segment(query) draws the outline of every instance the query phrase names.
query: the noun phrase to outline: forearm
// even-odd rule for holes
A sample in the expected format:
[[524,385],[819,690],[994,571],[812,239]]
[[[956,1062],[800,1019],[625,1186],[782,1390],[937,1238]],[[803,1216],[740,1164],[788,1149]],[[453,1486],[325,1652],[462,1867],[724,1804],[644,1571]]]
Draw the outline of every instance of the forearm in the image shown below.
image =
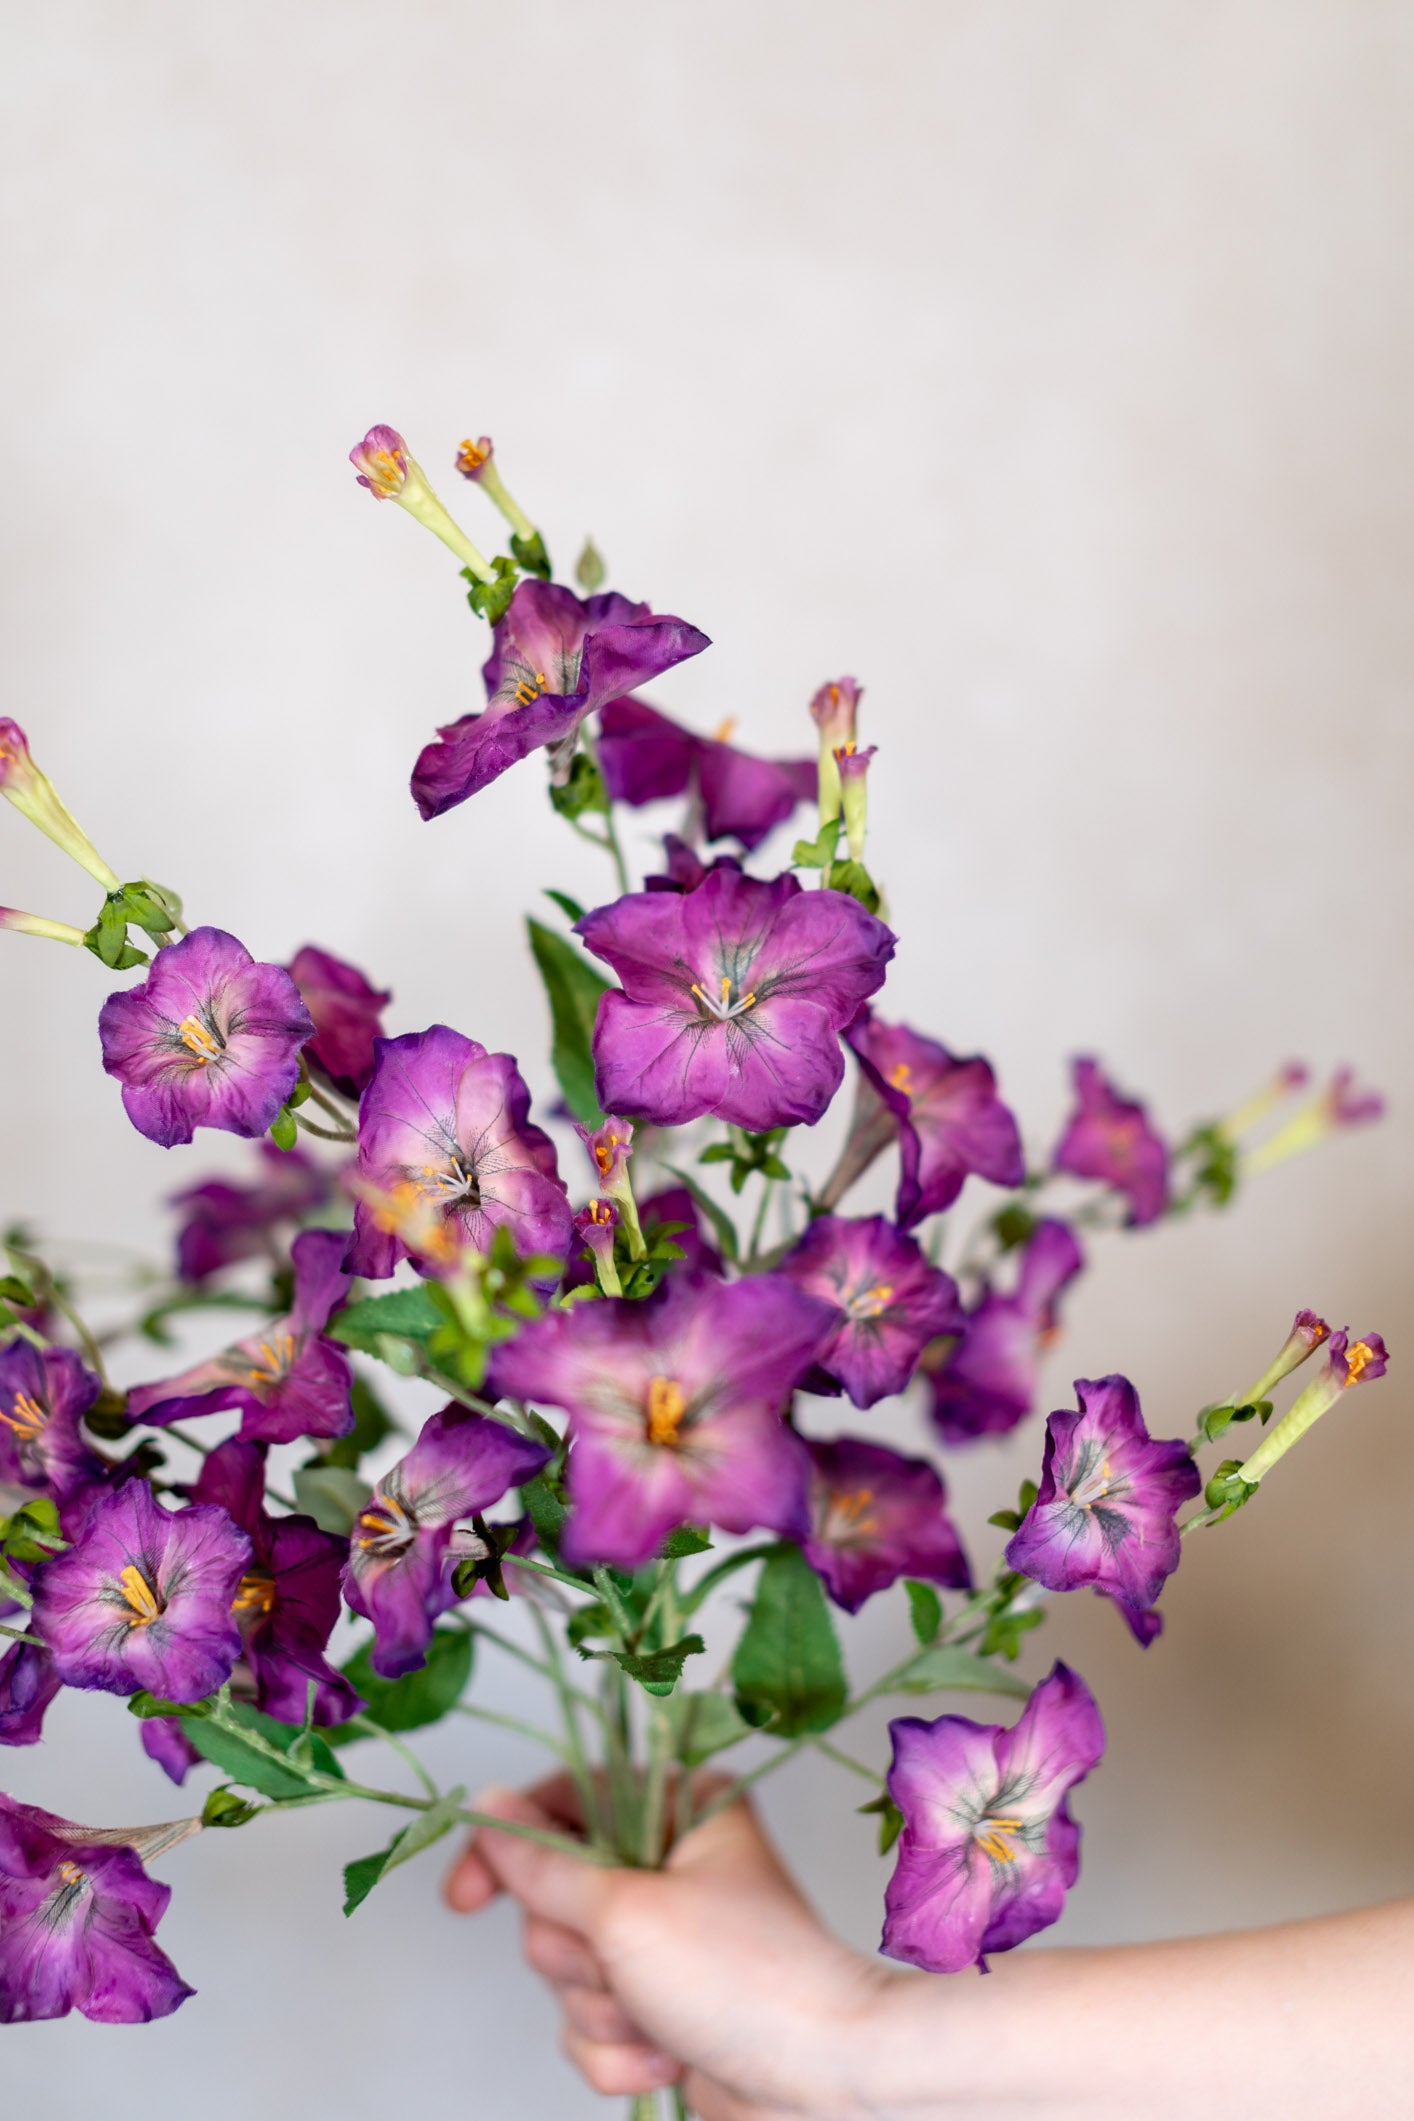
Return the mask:
[[1342,2121],[1398,2111],[1414,2074],[1414,1899],[1262,1931],[1128,1948],[1021,1953],[997,1960],[987,1978],[901,1977],[883,1991],[859,2081],[869,2111],[880,2121],[1187,2121],[1248,2121],[1253,2112],[1280,2112],[1286,2121]]

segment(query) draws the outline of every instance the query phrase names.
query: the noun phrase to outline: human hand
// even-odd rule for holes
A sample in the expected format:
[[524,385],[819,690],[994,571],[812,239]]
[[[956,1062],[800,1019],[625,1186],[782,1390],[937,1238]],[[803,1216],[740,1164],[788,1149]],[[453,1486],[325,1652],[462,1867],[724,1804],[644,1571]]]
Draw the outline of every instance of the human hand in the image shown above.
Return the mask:
[[[854,1953],[826,1931],[781,1865],[746,1801],[738,1800],[690,1832],[672,1851],[663,1872],[605,1868],[511,1835],[479,1830],[446,1882],[450,1906],[471,1914],[504,1890],[523,1906],[525,1957],[555,1990],[564,2016],[564,2049],[597,2092],[638,2096],[676,2081],[700,2121],[779,2121],[806,2114],[818,2121],[856,2121],[874,2111],[866,2096],[871,2020],[897,1976]],[[478,1798],[478,1809],[526,1824],[578,1830],[582,1821],[571,1781],[558,1775],[525,1794],[497,1789]]]

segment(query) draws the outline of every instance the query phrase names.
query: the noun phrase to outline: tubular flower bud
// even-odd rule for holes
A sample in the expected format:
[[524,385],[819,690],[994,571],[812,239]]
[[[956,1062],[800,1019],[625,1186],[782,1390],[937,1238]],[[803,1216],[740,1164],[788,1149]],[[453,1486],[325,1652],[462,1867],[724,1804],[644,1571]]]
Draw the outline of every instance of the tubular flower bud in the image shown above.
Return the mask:
[[348,455],[357,472],[358,483],[380,500],[391,499],[443,541],[479,581],[491,582],[495,574],[486,559],[459,528],[436,495],[398,430],[382,424],[374,426]]
[[466,478],[479,485],[509,524],[516,537],[529,542],[537,537],[536,527],[506,489],[494,460],[494,450],[491,437],[483,435],[478,440],[464,439],[457,453],[455,468]]
[[[48,777],[34,764],[23,729],[9,717],[0,717],[0,793],[109,892],[120,888],[118,875],[103,861],[59,797]],[[52,934],[56,923],[26,928],[23,932]],[[13,916],[5,925],[34,920],[34,916]],[[69,940],[71,931],[65,931],[54,939]]]
[[1356,1087],[1353,1069],[1343,1066],[1288,1122],[1242,1160],[1243,1176],[1251,1176],[1318,1145],[1340,1130],[1381,1118],[1385,1109],[1382,1095]]
[[1217,1131],[1226,1141],[1235,1142],[1266,1118],[1275,1107],[1308,1083],[1309,1071],[1304,1064],[1293,1062],[1283,1065],[1269,1082],[1217,1123]]
[[645,1251],[629,1169],[634,1129],[630,1121],[609,1116],[600,1128],[591,1131],[577,1125],[575,1130],[592,1158],[599,1186],[623,1222],[634,1259],[643,1257]]
[[841,814],[841,782],[835,755],[839,748],[855,745],[858,703],[863,688],[850,676],[821,685],[810,702],[810,711],[820,731],[819,770],[819,811],[821,825],[827,824]]
[[620,1220],[619,1213],[612,1201],[597,1197],[575,1214],[575,1229],[593,1256],[597,1281],[606,1295],[615,1297],[622,1296],[622,1287],[614,1257],[614,1232]]
[[1344,1329],[1330,1336],[1328,1361],[1319,1375],[1302,1393],[1238,1471],[1242,1481],[1255,1486],[1271,1468],[1353,1384],[1373,1381],[1385,1373],[1389,1355],[1381,1336],[1375,1332],[1351,1343]]
[[0,929],[37,936],[82,947],[85,932],[70,924],[55,921],[7,907],[0,907]]
[[1303,1363],[1319,1347],[1331,1338],[1331,1327],[1313,1311],[1301,1310],[1296,1315],[1290,1335],[1272,1364],[1242,1397],[1238,1404],[1249,1406],[1267,1398],[1276,1385]]
[[867,824],[867,777],[869,764],[878,747],[869,746],[860,751],[852,741],[835,749],[832,756],[840,780],[842,812],[850,857],[857,862],[862,860]]

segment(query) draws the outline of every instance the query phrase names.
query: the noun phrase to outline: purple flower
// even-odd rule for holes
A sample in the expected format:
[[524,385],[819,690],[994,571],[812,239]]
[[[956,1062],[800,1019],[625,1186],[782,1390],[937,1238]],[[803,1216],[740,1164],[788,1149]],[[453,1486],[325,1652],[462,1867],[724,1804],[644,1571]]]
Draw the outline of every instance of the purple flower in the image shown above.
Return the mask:
[[334,1438],[346,1434],[354,1424],[351,1397],[353,1374],[347,1351],[322,1333],[332,1312],[343,1303],[352,1279],[342,1265],[348,1239],[342,1231],[308,1230],[295,1240],[291,1252],[295,1281],[292,1311],[223,1352],[166,1381],[135,1387],[128,1395],[128,1413],[153,1427],[234,1406],[242,1410],[241,1437],[247,1441],[286,1443],[303,1436]]
[[[983,1057],[956,1059],[945,1047],[901,1025],[889,1025],[867,1012],[846,1033],[861,1066],[860,1104],[851,1131],[875,1152],[887,1138],[886,1112],[897,1131],[900,1155],[900,1180],[896,1205],[897,1220],[905,1229],[952,1205],[970,1172],[1006,1187],[1020,1186],[1026,1171],[1016,1119],[997,1095],[995,1074]],[[873,1157],[865,1154],[850,1175],[855,1177]]]
[[265,1132],[297,1084],[300,1049],[313,1033],[314,1026],[291,975],[281,967],[257,963],[235,937],[213,927],[200,927],[175,944],[158,951],[145,980],[135,988],[109,996],[99,1015],[104,1070],[121,1081],[124,1108],[139,1131],[164,1147],[191,1142],[196,1126],[207,1126],[254,1138]]
[[186,1282],[199,1282],[232,1264],[251,1257],[278,1258],[274,1234],[282,1223],[294,1223],[325,1204],[333,1193],[332,1177],[299,1148],[284,1153],[265,1140],[255,1147],[260,1163],[259,1181],[246,1187],[221,1179],[209,1180],[170,1197],[169,1204],[183,1214],[177,1237],[178,1274]]
[[349,454],[349,459],[355,466],[358,483],[379,499],[396,498],[406,486],[409,476],[409,459],[407,445],[400,433],[385,423],[373,426]]
[[[572,1222],[566,1187],[558,1175],[554,1145],[529,1118],[529,1093],[511,1056],[495,1053],[441,1024],[426,1031],[380,1042],[375,1073],[360,1103],[358,1173],[364,1189],[421,1210],[453,1247],[488,1252],[496,1227],[508,1228],[522,1256],[565,1256],[572,1242]],[[389,1276],[404,1256],[431,1256],[398,1232],[404,1218],[391,1218],[368,1196],[359,1201],[349,1259],[351,1271],[374,1278]]]
[[1150,1439],[1133,1385],[1120,1375],[1076,1382],[1079,1412],[1057,1411],[1048,1420],[1042,1474],[1037,1497],[1006,1549],[1007,1564],[1056,1592],[1088,1586],[1114,1600],[1142,1645],[1158,1632],[1158,1616],[1150,1611],[1180,1558],[1178,1510],[1200,1490],[1201,1477],[1185,1442]]
[[779,1267],[783,1276],[834,1307],[835,1331],[820,1351],[818,1367],[844,1388],[856,1406],[866,1408],[906,1387],[926,1343],[940,1335],[962,1332],[965,1320],[953,1277],[930,1264],[918,1245],[881,1216],[855,1220],[826,1216],[817,1218]]
[[670,1126],[710,1114],[753,1131],[820,1119],[844,1073],[838,1034],[881,983],[896,939],[852,897],[828,889],[805,893],[790,875],[766,882],[718,869],[685,896],[648,892],[627,895],[576,924],[590,949],[610,964],[623,984],[600,1001],[593,1043],[600,1106]]
[[192,1993],[153,1939],[170,1899],[170,1889],[149,1877],[131,1846],[110,1844],[42,1810],[0,1794],[0,2022],[10,2024],[61,2017],[74,2009],[100,2023],[141,2023],[170,2014]]
[[198,1504],[171,1514],[161,1507],[145,1481],[136,1478],[96,1495],[76,1544],[37,1570],[33,1624],[52,1652],[63,1684],[126,1695],[143,1688],[163,1699],[186,1703],[204,1699],[229,1679],[242,1648],[231,1605],[252,1558],[252,1542],[219,1507]]
[[620,1221],[619,1209],[608,1198],[594,1198],[574,1215],[574,1225],[577,1235],[592,1256],[594,1271],[576,1285],[592,1285],[595,1279],[607,1295],[621,1295],[621,1285],[615,1260],[615,1231]]
[[389,990],[376,990],[355,967],[312,945],[300,949],[288,968],[315,1025],[307,1055],[345,1096],[356,1097],[371,1079],[375,1062],[375,1040],[382,1035],[381,1012],[392,998]]
[[465,801],[535,749],[554,746],[566,765],[583,718],[709,645],[707,637],[691,625],[612,592],[579,599],[568,588],[532,578],[521,581],[495,631],[493,654],[484,667],[488,708],[444,727],[418,757],[411,789],[422,816],[427,820]]
[[40,1741],[45,1712],[62,1688],[49,1650],[29,1643],[13,1643],[0,1658],[0,1745],[27,1746]]
[[728,869],[739,873],[743,865],[736,855],[718,854],[710,864],[703,861],[693,848],[676,835],[669,833],[663,835],[665,870],[644,877],[645,891],[685,892],[694,890],[716,869]]
[[984,1968],[986,1953],[1011,1948],[1056,1920],[1079,1869],[1079,1829],[1068,1812],[1066,1793],[1100,1761],[1105,1743],[1100,1713],[1084,1681],[1057,1662],[1010,1730],[949,1714],[933,1721],[905,1717],[889,1725],[895,1751],[887,1789],[904,1816],[897,1866],[887,1888],[883,1954],[935,1972],[955,1972],[973,1964]]
[[851,676],[844,676],[838,680],[825,683],[818,688],[810,703],[810,712],[819,729],[822,748],[831,753],[856,741],[858,704],[864,688]]
[[1150,1124],[1143,1104],[1120,1097],[1095,1060],[1082,1057],[1073,1062],[1073,1082],[1078,1104],[1054,1153],[1053,1169],[1098,1181],[1125,1195],[1130,1204],[1128,1222],[1133,1226],[1148,1224],[1163,1215],[1168,1205],[1168,1149],[1163,1139]]
[[949,1351],[941,1368],[931,1375],[933,1418],[945,1442],[954,1444],[1008,1431],[1030,1412],[1036,1395],[1040,1354],[1056,1331],[1059,1294],[1083,1268],[1084,1254],[1072,1230],[1061,1221],[1040,1220],[1023,1250],[1015,1291],[1008,1297],[988,1289],[968,1317],[961,1341]]
[[19,1338],[0,1350],[0,1485],[43,1491],[65,1502],[105,1475],[106,1468],[84,1439],[81,1421],[100,1393],[100,1381],[71,1350],[55,1346],[40,1350]]
[[172,1782],[181,1787],[191,1767],[201,1764],[203,1757],[191,1743],[183,1728],[183,1718],[173,1716],[143,1718],[139,1726],[140,1741],[147,1756],[160,1766]]
[[530,1480],[546,1463],[551,1453],[495,1420],[449,1405],[428,1420],[411,1450],[376,1484],[355,1525],[343,1590],[350,1607],[374,1625],[373,1669],[384,1677],[397,1677],[422,1665],[435,1618],[458,1601],[451,1581],[457,1557],[454,1542],[457,1523],[487,1510],[510,1488]]
[[811,1530],[803,1549],[837,1605],[856,1613],[868,1598],[905,1575],[957,1588],[970,1588],[971,1574],[957,1534],[945,1511],[946,1490],[933,1466],[878,1444],[843,1436],[831,1442],[806,1441],[813,1466],[810,1495]]
[[547,1314],[493,1356],[494,1389],[565,1408],[570,1418],[569,1494],[574,1505],[562,1546],[574,1566],[603,1562],[631,1569],[652,1557],[671,1528],[704,1520],[738,1533],[761,1525],[799,1539],[806,1536],[809,1460],[801,1442],[780,1418],[790,1391],[807,1369],[833,1324],[830,1309],[777,1276],[758,1276],[731,1284],[676,1275],[646,1301],[597,1301]]
[[815,800],[816,766],[813,760],[769,761],[739,749],[729,742],[730,723],[710,739],[701,738],[641,700],[620,698],[605,705],[600,718],[599,757],[610,797],[636,807],[657,800],[687,794],[706,840],[735,837],[749,853],[778,825],[788,819],[800,803]]
[[1279,1420],[1274,1423],[1239,1470],[1243,1479],[1254,1487],[1286,1452],[1354,1385],[1376,1381],[1387,1372],[1389,1353],[1380,1333],[1369,1333],[1352,1342],[1347,1329],[1340,1329],[1330,1336],[1326,1363]]
[[[306,1515],[269,1516],[264,1507],[265,1460],[259,1446],[232,1438],[211,1451],[191,1492],[196,1504],[219,1504],[250,1537],[253,1556],[235,1592],[234,1615],[243,1643],[241,1664],[250,1672],[257,1707],[284,1722],[303,1723],[309,1681],[315,1683],[314,1721],[322,1726],[342,1723],[363,1705],[347,1679],[327,1662],[324,1652],[341,1610],[340,1583],[349,1543],[323,1531]],[[243,1691],[238,1669],[237,1692]]]
[[631,1155],[634,1129],[631,1121],[608,1116],[599,1128],[590,1130],[576,1123],[574,1130],[587,1149],[594,1165],[598,1184],[611,1198],[618,1199],[628,1184],[627,1173]]

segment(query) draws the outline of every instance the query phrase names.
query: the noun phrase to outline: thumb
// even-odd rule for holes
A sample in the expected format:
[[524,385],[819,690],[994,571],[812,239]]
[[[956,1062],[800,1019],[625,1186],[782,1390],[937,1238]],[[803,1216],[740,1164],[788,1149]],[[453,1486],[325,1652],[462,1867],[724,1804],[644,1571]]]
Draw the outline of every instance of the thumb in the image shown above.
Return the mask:
[[[609,1874],[594,1861],[484,1826],[476,1834],[475,1851],[498,1886],[518,1900],[529,1912],[586,1935],[609,1890]],[[563,1831],[563,1822],[553,1819],[534,1800],[515,1790],[497,1787],[485,1791],[474,1808],[514,1823]]]

